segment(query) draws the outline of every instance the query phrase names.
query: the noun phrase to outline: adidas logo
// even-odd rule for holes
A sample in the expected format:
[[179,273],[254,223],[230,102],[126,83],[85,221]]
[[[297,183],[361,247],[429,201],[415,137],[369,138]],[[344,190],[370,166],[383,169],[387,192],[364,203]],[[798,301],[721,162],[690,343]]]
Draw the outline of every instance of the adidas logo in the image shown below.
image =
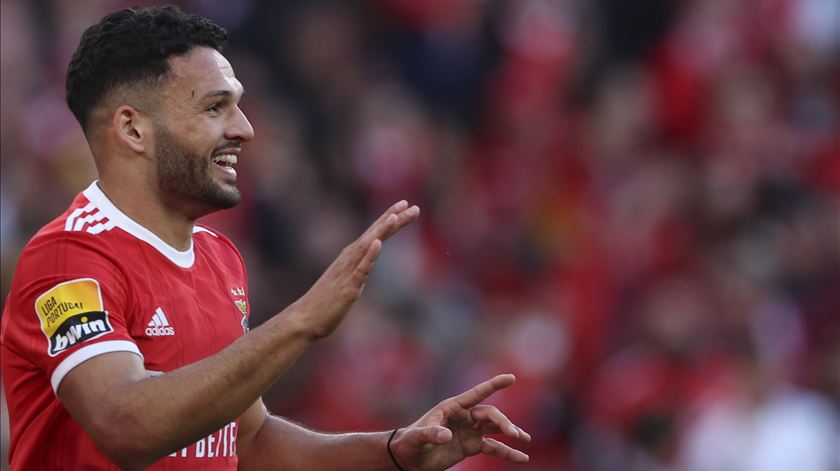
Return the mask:
[[145,332],[147,336],[173,336],[175,333],[174,327],[172,327],[162,309],[158,307],[147,326]]

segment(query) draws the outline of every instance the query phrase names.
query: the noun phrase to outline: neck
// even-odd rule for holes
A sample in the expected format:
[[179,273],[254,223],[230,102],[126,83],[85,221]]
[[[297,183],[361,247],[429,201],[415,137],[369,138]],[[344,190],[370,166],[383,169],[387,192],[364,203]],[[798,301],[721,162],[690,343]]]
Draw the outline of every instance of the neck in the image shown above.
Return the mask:
[[166,243],[177,250],[182,251],[189,249],[191,245],[193,229],[195,220],[169,208],[164,203],[158,196],[147,190],[133,186],[127,182],[116,184],[102,177],[98,183],[100,189],[117,208],[130,218],[153,233]]

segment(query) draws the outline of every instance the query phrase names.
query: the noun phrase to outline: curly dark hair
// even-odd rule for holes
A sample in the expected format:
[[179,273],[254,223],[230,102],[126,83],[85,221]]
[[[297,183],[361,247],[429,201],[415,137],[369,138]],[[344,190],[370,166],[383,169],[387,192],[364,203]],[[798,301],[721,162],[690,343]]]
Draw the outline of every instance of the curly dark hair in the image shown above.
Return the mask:
[[83,33],[80,43],[69,64],[66,80],[66,98],[68,106],[86,133],[88,128],[91,111],[110,92],[116,88],[128,85],[153,82],[166,77],[171,70],[168,61],[170,57],[185,54],[195,47],[206,46],[221,52],[228,38],[228,32],[205,17],[185,13],[173,5],[160,7],[123,9],[107,15],[98,23],[90,27]]

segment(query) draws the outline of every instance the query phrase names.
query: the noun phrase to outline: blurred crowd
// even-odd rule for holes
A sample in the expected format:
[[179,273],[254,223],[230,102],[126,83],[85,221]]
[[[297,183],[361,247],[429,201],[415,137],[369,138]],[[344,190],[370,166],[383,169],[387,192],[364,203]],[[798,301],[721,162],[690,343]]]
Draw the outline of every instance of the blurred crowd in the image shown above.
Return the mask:
[[[258,325],[301,295],[340,250],[393,201],[404,198],[422,207],[421,220],[388,242],[362,299],[336,333],[312,347],[266,396],[270,410],[324,431],[387,429],[410,422],[437,401],[500,372],[515,372],[519,381],[491,401],[533,435],[530,465],[515,466],[490,458],[467,460],[456,470],[685,471],[838,471],[840,456],[840,1],[828,0],[361,0],[349,1],[193,0],[176,3],[225,25],[232,35],[226,54],[247,91],[241,105],[257,132],[237,164],[243,204],[202,221],[231,236],[248,262],[253,325]],[[112,10],[144,1],[3,0],[1,14],[0,236],[2,253],[2,297],[6,297],[18,252],[39,227],[61,213],[96,174],[82,132],[64,104],[64,73],[82,30]]]

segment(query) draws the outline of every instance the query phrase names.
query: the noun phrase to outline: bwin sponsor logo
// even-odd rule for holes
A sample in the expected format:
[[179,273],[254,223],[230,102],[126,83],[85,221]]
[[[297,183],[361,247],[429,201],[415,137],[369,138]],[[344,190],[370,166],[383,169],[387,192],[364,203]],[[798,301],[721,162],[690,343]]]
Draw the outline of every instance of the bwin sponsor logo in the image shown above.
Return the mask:
[[80,342],[91,339],[112,330],[105,320],[105,313],[93,313],[93,312],[68,318],[51,338],[51,348],[50,352],[53,356],[70,347]]

